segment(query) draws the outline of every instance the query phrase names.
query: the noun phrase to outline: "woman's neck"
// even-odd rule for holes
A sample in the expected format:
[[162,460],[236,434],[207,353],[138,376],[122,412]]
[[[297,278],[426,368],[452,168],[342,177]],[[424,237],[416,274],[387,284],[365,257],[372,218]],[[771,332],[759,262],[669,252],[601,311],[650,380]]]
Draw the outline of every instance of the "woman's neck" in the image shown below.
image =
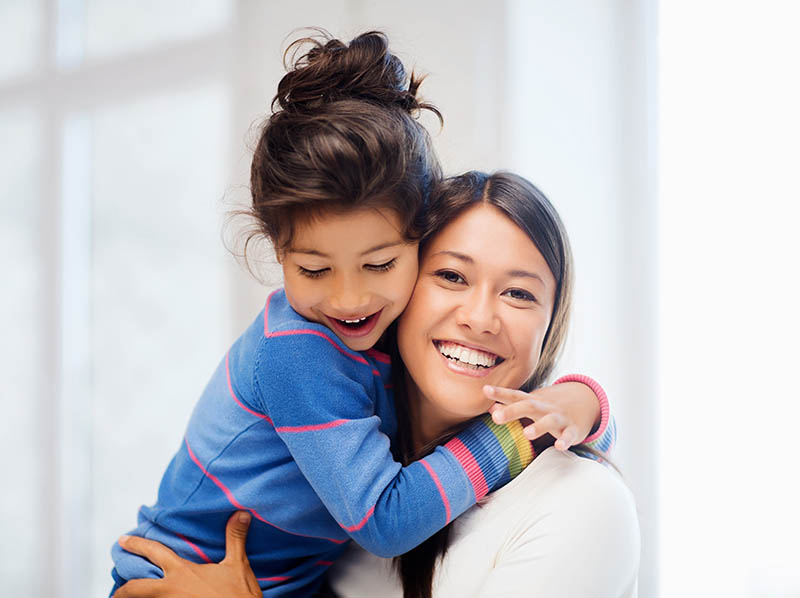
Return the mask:
[[434,444],[439,444],[441,440],[453,427],[459,423],[448,418],[422,395],[410,375],[406,371],[406,392],[410,419],[413,449],[415,454],[419,454],[422,450]]

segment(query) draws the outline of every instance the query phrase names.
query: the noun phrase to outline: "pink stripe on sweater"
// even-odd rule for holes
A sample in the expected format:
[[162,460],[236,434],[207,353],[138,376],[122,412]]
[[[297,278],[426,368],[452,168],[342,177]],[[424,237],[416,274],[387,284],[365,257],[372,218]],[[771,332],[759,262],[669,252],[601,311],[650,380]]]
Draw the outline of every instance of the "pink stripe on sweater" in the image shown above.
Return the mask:
[[[304,334],[318,336],[325,339],[335,347],[340,353],[361,364],[369,366],[369,364],[366,359],[359,355],[355,355],[345,350],[341,347],[335,341],[325,334],[319,331],[311,329],[297,329],[293,330],[289,330],[277,331],[273,333],[269,333],[266,337],[271,338]],[[380,372],[373,368],[371,370],[374,375],[380,376]]]
[[354,532],[359,530],[364,527],[369,519],[370,519],[374,512],[375,506],[372,506],[365,516],[359,523],[349,527],[342,525],[342,529],[349,532]]
[[[277,289],[268,296],[264,312],[264,334],[266,338],[297,335],[298,334],[309,334],[318,336],[325,339],[333,345],[338,351],[357,362],[365,365],[369,365],[366,359],[359,355],[355,355],[345,350],[341,347],[330,337],[319,331],[311,329],[298,329],[269,332],[268,317],[271,298],[281,289]],[[389,356],[375,350],[376,355],[372,356],[379,361],[386,360],[385,363],[390,363]],[[380,376],[380,372],[373,368],[372,373],[377,376]]]
[[451,510],[448,498],[438,476],[428,462],[422,459],[421,462],[433,480],[440,494],[446,513],[446,524],[449,524],[451,519]]
[[484,497],[488,492],[488,486],[480,466],[470,451],[459,438],[454,438],[445,444],[445,447],[451,451],[460,463],[465,471],[473,487],[475,493],[476,501]]
[[336,427],[353,420],[344,419],[340,419],[329,422],[320,424],[297,426],[291,426],[277,427],[275,431],[286,433],[295,433],[323,430]]
[[291,577],[287,576],[273,576],[275,577],[270,577],[256,578],[257,581],[261,581],[276,582],[286,581],[291,579]]
[[366,353],[377,361],[381,363],[387,364],[391,364],[391,359],[387,354],[373,348],[366,351]]
[[201,463],[192,450],[186,438],[185,439],[185,444],[190,457],[194,463],[198,466],[207,478],[208,478],[221,489],[233,506],[240,510],[245,510],[251,513],[258,520],[288,534],[297,536],[327,540],[337,544],[341,544],[347,541],[347,539],[337,539],[326,537],[312,536],[288,531],[267,520],[254,509],[246,507],[236,500],[232,492],[215,476],[209,472]]
[[229,391],[231,396],[240,407],[249,413],[255,416],[265,420],[271,424],[273,423],[270,417],[255,411],[249,408],[240,401],[236,395],[232,387],[229,364],[229,351],[226,355],[226,374]]
[[193,543],[184,536],[176,532],[176,535],[183,541],[191,547],[195,553],[196,553],[207,563],[212,563],[211,559],[206,555],[206,553],[195,544]]

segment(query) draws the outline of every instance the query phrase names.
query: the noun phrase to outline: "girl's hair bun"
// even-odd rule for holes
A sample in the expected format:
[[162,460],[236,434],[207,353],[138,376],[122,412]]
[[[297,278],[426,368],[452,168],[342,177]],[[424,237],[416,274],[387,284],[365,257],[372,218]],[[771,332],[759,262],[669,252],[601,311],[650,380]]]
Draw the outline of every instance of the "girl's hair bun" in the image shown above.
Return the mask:
[[[347,45],[321,29],[316,29],[319,35],[298,39],[291,44],[284,55],[284,61],[289,71],[279,83],[277,92],[272,104],[274,111],[276,103],[283,110],[289,112],[302,112],[317,111],[325,104],[348,99],[370,101],[387,106],[394,105],[409,113],[430,108],[441,121],[441,115],[433,106],[421,102],[416,96],[418,88],[423,79],[412,73],[407,82],[406,72],[401,61],[389,51],[388,40],[382,32],[372,31],[360,34]],[[309,44],[311,48],[298,56]]]

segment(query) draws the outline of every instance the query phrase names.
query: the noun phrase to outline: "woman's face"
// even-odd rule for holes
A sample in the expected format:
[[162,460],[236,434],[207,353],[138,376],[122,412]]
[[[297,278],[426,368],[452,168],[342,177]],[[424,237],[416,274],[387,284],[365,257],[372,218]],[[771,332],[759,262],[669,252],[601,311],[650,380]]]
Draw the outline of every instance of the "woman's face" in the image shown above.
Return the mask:
[[556,283],[542,255],[527,235],[497,208],[482,203],[470,208],[448,225],[429,243],[421,257],[419,275],[411,300],[398,322],[398,347],[412,381],[410,397],[418,397],[421,417],[440,419],[443,426],[453,425],[487,411],[492,403],[483,397],[482,387],[487,384],[519,389],[536,368],[553,309]]

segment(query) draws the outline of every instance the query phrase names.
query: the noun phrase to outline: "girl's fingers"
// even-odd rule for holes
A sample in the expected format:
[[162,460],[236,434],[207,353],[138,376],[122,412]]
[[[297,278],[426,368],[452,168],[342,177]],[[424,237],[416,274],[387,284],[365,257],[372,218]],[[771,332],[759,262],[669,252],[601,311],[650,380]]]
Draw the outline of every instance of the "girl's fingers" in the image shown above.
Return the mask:
[[501,424],[514,420],[525,418],[536,420],[544,417],[548,414],[550,407],[526,394],[526,399],[491,410],[494,423]]
[[557,439],[555,443],[555,448],[562,451],[565,451],[579,442],[577,426],[571,425],[565,428],[562,433]]
[[530,394],[520,390],[494,386],[485,385],[483,388],[484,395],[489,399],[502,404],[508,405],[527,399],[532,398]]
[[119,540],[120,546],[127,551],[145,557],[151,562],[159,567],[166,572],[170,566],[180,560],[178,556],[169,548],[158,542],[135,536],[122,536]]
[[560,414],[556,413],[549,413],[536,421],[532,424],[524,428],[524,435],[530,440],[534,440],[548,433],[556,437],[560,437],[565,425],[564,417]]
[[251,514],[245,511],[238,511],[231,516],[228,521],[226,527],[226,550],[225,561],[244,562],[248,561],[245,548],[248,531],[251,520]]
[[148,579],[136,579],[127,582],[114,593],[112,598],[156,598],[163,595],[160,590],[164,580]]

